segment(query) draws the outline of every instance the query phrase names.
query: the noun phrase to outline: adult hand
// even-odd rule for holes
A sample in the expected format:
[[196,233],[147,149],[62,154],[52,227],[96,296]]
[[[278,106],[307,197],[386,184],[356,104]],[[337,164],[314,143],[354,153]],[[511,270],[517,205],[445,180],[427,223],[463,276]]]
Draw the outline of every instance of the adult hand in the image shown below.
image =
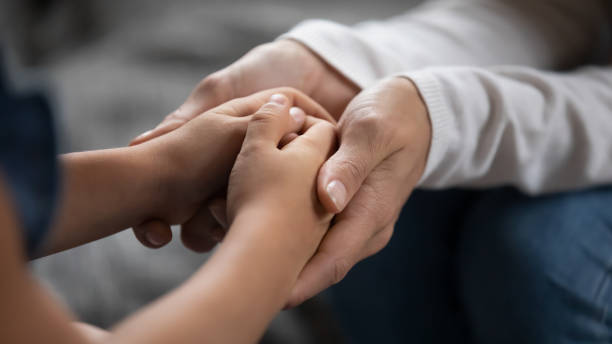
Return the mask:
[[332,227],[325,236],[316,253],[302,271],[287,306],[295,306],[343,279],[351,267],[361,260],[380,251],[389,241],[399,214],[408,197],[424,172],[431,138],[431,127],[425,105],[413,83],[407,79],[398,77],[384,80],[362,92],[349,103],[339,122],[340,142],[339,150],[322,166],[318,178],[318,197],[328,210],[338,214]]
[[[156,128],[141,135],[132,141],[131,145],[140,144],[176,129],[205,111],[234,98],[246,96],[259,91],[275,87],[288,86],[298,89],[322,105],[337,118],[342,112],[346,105],[358,92],[359,88],[343,77],[310,50],[298,42],[290,40],[280,40],[257,47],[228,67],[210,75],[200,82],[181,106],[166,117]],[[218,198],[202,205],[187,230],[181,230],[181,236],[186,247],[200,251],[204,248],[210,248],[223,237],[222,227],[226,227],[224,200]],[[134,233],[141,243],[148,247],[155,248],[163,246],[171,240],[172,236],[169,224],[156,220],[152,220],[134,228]]]

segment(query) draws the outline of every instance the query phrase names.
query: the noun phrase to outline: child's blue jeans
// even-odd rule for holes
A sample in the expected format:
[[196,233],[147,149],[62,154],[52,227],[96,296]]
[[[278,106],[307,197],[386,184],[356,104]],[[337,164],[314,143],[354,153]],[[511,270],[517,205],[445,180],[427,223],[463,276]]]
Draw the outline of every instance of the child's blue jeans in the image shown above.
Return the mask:
[[612,186],[596,189],[531,198],[509,188],[486,191],[416,191],[405,206],[390,243],[382,252],[358,264],[345,279],[331,290],[332,299],[347,333],[354,343],[473,343],[481,344],[530,343],[544,344],[585,343],[612,343]]

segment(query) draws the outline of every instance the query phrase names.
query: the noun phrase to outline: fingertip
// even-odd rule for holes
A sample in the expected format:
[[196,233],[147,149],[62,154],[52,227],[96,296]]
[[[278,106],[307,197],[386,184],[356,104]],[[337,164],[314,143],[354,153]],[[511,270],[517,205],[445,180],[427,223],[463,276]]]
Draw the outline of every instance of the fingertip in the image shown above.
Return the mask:
[[[205,253],[211,251],[216,245],[220,240],[218,240],[212,236],[198,231],[183,227],[181,234],[181,240],[184,246],[189,249],[195,252],[200,253]],[[224,231],[220,228],[216,228],[208,231],[215,232],[219,232]]]
[[295,131],[292,117],[289,113],[289,109],[290,99],[285,95],[280,93],[276,93],[269,97],[267,102],[261,106],[257,112],[252,115],[248,126],[244,145],[257,144],[262,144],[266,146],[272,146],[277,147],[285,135],[290,132]]
[[208,206],[203,206],[194,214],[195,215],[181,226],[181,240],[186,248],[199,253],[207,252],[213,249],[223,238],[225,231],[217,223]]
[[172,238],[172,234],[169,228],[166,230],[162,230],[156,229],[147,231],[145,234],[146,239],[150,245],[156,248],[160,248],[160,247],[164,246],[170,242]]
[[345,208],[346,198],[347,197],[346,188],[344,184],[335,179],[333,175],[330,175],[328,165],[333,162],[327,160],[320,169],[317,182],[317,191],[320,203],[322,204],[327,211],[333,214],[338,214]]
[[129,144],[129,146],[137,145],[151,140],[155,138],[163,135],[176,129],[185,124],[186,120],[173,119],[173,120],[168,121],[160,123],[157,127],[151,130],[145,132],[141,134],[132,140]]
[[283,137],[279,143],[279,147],[282,148],[293,141],[294,140],[299,137],[299,135],[295,133],[289,133]]
[[133,228],[134,233],[137,239],[146,247],[154,249],[162,247],[169,243],[172,239],[172,234],[171,227],[163,221],[157,220],[151,220]]
[[153,132],[153,130],[149,130],[139,135],[130,141],[129,146],[137,145],[150,139],[149,137]]
[[325,193],[335,209],[335,213],[339,213],[345,208],[347,200],[347,190],[345,184],[338,179],[334,179],[325,185]]
[[222,228],[228,228],[228,224],[226,211],[227,207],[225,198],[217,198],[208,203],[208,207],[210,212],[212,216]]
[[274,93],[269,99],[269,103],[271,103],[282,106],[287,104],[289,100],[286,95],[285,95],[281,93]]
[[301,108],[297,107],[291,107],[289,111],[289,113],[293,119],[294,120],[295,130],[299,132],[301,130],[305,123],[306,119],[306,113]]

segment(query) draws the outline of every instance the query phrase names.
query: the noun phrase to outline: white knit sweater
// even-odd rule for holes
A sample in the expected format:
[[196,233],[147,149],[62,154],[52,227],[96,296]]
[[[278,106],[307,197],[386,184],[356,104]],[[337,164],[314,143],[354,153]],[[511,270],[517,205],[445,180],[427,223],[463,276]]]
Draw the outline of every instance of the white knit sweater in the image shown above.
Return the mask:
[[427,105],[433,132],[426,170],[420,185],[427,188],[441,188],[455,186],[479,186],[513,185],[529,193],[558,191],[612,183],[612,68],[606,66],[612,55],[612,3],[607,0],[444,0],[428,3],[405,14],[380,22],[368,22],[352,27],[321,20],[305,21],[280,38],[295,39],[307,45],[341,73],[363,88],[386,76],[402,75],[414,81]]

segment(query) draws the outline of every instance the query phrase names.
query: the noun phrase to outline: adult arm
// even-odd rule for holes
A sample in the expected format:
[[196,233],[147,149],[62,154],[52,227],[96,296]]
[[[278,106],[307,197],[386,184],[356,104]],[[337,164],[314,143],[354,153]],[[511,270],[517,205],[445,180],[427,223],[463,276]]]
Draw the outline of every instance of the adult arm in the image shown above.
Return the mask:
[[525,67],[476,68],[472,67],[440,67],[406,73],[404,82],[397,77],[385,80],[365,90],[349,104],[339,123],[342,139],[339,150],[323,165],[319,177],[319,196],[329,209],[339,213],[333,227],[321,244],[318,252],[302,272],[290,302],[296,304],[342,279],[353,265],[383,248],[391,236],[396,219],[414,187],[420,186],[426,188],[514,186],[532,194],[569,190],[612,183],[612,67],[590,67],[567,73],[547,72]]
[[589,187],[612,182],[612,67],[588,67],[569,73],[545,72],[523,67],[500,67],[486,69],[451,67],[430,69],[406,74],[417,86],[426,103],[432,126],[432,137],[427,166],[421,182],[422,187],[484,186],[512,185],[533,194]]
[[[252,343],[257,341],[275,314],[282,308],[301,269],[315,250],[331,221],[332,214],[325,212],[316,197],[316,175],[320,166],[335,146],[335,132],[331,123],[310,117],[302,120],[303,130],[288,143],[285,134],[295,132],[295,117],[290,115],[290,106],[304,101],[288,92],[280,97],[274,96],[252,116],[244,145],[232,174],[228,202],[231,226],[227,238],[209,261],[179,288],[121,323],[108,333],[85,325],[70,326],[71,316],[51,299],[27,272],[18,236],[19,226],[14,216],[10,196],[0,175],[0,273],[4,281],[0,285],[0,300],[4,306],[0,310],[1,323],[0,342],[38,343],[43,342],[76,343]],[[231,109],[240,104],[233,103]]]
[[601,61],[610,45],[609,33],[610,4],[604,0],[573,1],[569,0],[536,1],[524,0],[480,0],[454,1],[445,0],[428,2],[406,13],[387,20],[366,22],[350,27],[324,20],[311,20],[302,23],[282,37],[296,40],[309,47],[342,74],[364,89],[380,78],[401,72],[433,66],[452,65],[481,66],[508,64],[529,66],[546,69],[566,69],[591,61]]
[[[298,26],[275,42],[257,47],[233,64],[203,79],[180,107],[165,118],[159,126],[135,139],[133,143],[140,143],[172,131],[204,111],[233,97],[246,95],[269,87],[286,86],[296,87],[311,96],[338,118],[348,103],[359,91],[385,76],[435,65],[463,65],[480,66],[506,64],[517,64],[548,69],[566,69],[588,61],[599,61],[609,48],[609,30],[610,4],[604,0],[574,1],[568,0],[535,1],[523,0],[470,0],[466,1],[438,1],[429,3],[390,20],[365,22],[353,28],[325,21],[308,21]],[[151,221],[135,229],[138,238],[147,246],[160,247],[146,240],[144,233],[167,239],[170,232],[168,225],[158,221]],[[203,206],[200,217],[209,219],[210,225],[202,226],[202,233],[212,233],[216,222],[210,211]],[[336,171],[355,162],[344,159],[338,159]],[[215,240],[211,235],[207,241]]]

